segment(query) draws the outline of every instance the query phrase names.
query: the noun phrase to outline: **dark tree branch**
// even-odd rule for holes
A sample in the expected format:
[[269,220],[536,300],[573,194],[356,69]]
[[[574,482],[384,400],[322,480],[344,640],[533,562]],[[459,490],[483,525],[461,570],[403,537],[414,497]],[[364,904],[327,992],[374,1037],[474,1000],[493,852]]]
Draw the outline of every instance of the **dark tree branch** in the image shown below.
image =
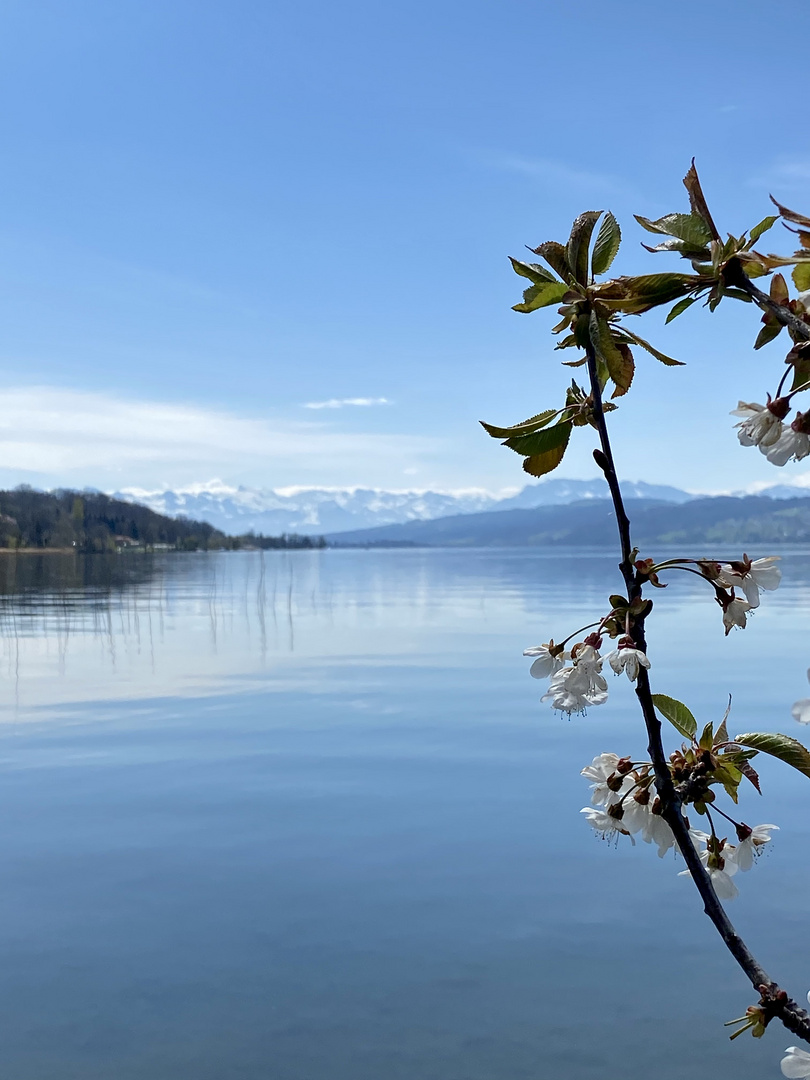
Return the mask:
[[[674,786],[662,740],[661,723],[655,711],[647,670],[640,668],[635,690],[641,707],[649,742],[648,748],[654,771],[657,789],[663,805],[663,817],[672,830],[678,847],[704,903],[704,911],[716,928],[726,946],[767,1006],[769,1014],[778,1017],[787,1029],[810,1044],[810,1014],[787,996],[761,966],[735,930],[713,887],[710,877],[691,839],[679,796]],[[642,586],[633,564],[630,527],[619,484],[605,419],[595,353],[589,344],[586,350],[595,424],[599,433],[601,451],[594,451],[595,460],[603,471],[610,490],[619,531],[622,559],[620,567],[631,602],[642,595]],[[631,633],[636,647],[647,653],[644,616],[636,619]]]
[[762,310],[774,316],[780,324],[795,332],[799,338],[810,341],[810,324],[806,323],[788,308],[772,299],[768,294],[758,288],[746,275],[742,263],[734,257],[726,265],[723,271],[723,280],[727,284],[741,289],[749,295],[754,303]]

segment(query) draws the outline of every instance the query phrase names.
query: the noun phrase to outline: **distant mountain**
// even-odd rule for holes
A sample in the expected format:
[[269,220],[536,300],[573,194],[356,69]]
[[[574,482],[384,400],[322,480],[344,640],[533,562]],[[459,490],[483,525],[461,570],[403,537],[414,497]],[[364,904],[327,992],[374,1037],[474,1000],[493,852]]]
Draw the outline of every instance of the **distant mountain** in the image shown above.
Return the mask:
[[[599,498],[570,504],[463,515],[336,534],[325,538],[334,545],[409,545],[471,547],[504,546],[588,546],[615,550],[617,541],[616,526],[609,503]],[[676,507],[660,500],[630,499],[627,503],[635,541],[643,546],[681,544],[693,551],[699,545],[700,553],[742,551],[747,544],[810,543],[810,500],[805,497],[776,500],[763,496],[695,498]]]
[[[270,535],[293,533],[316,535],[416,521],[432,520],[454,515],[568,504],[580,500],[600,500],[608,497],[607,485],[602,479],[584,480],[552,479],[528,485],[516,493],[494,494],[480,489],[452,492],[420,491],[392,491],[358,488],[300,488],[260,489],[229,486],[217,481],[176,490],[152,491],[127,487],[113,497],[144,505],[161,514],[190,517],[208,522],[225,533],[242,534],[250,530]],[[624,487],[628,497],[655,499],[672,503],[683,503],[694,497],[676,488],[629,481]]]
[[[492,508],[497,510],[528,509],[541,506],[566,505],[582,500],[609,499],[609,492],[606,482],[601,478],[587,481],[577,480],[553,479],[526,486],[514,496],[499,499]],[[694,495],[670,486],[650,484],[643,481],[622,481],[622,489],[627,499],[647,499],[679,504],[690,501]]]
[[[787,499],[806,498],[810,498],[810,487],[799,487],[794,485],[784,484],[770,486],[761,490],[757,494],[780,500]],[[750,493],[745,492],[734,492],[733,494],[739,496],[744,496]]]

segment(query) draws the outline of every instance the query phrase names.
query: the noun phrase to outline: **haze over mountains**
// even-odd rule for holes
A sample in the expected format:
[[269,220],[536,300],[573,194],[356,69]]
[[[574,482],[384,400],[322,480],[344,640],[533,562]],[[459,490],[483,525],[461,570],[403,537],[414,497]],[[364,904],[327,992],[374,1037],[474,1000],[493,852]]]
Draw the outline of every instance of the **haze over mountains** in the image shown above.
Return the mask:
[[[571,505],[583,501],[605,500],[608,496],[607,484],[601,479],[577,480],[551,478],[501,495],[474,488],[458,492],[417,491],[391,491],[362,488],[292,488],[264,489],[236,487],[216,481],[175,490],[152,491],[131,487],[115,493],[115,497],[144,505],[159,513],[205,521],[229,535],[252,531],[269,535],[296,533],[307,535],[333,534],[465,515]],[[706,496],[641,481],[622,483],[626,498],[678,505]],[[776,484],[758,494],[777,499],[810,498],[810,488]]]
[[[179,490],[153,491],[129,487],[115,493],[115,497],[145,505],[158,513],[174,516],[181,515],[205,521],[227,533],[241,534],[249,530],[267,535],[294,532],[307,535],[315,535],[439,518],[454,515],[570,504],[577,501],[608,498],[608,489],[603,480],[584,480],[551,479],[543,483],[529,484],[518,492],[497,495],[478,488],[452,493],[431,491],[390,491],[361,488],[296,488],[262,489],[235,487],[216,481]],[[653,499],[673,503],[688,502],[692,495],[672,487],[639,482],[626,484],[627,497]]]

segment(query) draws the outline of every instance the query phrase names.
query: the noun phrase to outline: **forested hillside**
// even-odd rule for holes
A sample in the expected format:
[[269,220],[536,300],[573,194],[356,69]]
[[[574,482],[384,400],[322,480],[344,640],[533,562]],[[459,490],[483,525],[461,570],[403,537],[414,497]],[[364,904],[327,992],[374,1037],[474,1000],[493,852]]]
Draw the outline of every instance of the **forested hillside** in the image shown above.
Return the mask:
[[82,552],[103,552],[125,547],[143,547],[166,546],[181,550],[259,548],[294,548],[322,546],[322,541],[306,537],[227,536],[208,523],[161,515],[143,506],[115,499],[98,492],[57,491],[46,493],[22,486],[13,490],[0,492],[0,548],[75,549]]

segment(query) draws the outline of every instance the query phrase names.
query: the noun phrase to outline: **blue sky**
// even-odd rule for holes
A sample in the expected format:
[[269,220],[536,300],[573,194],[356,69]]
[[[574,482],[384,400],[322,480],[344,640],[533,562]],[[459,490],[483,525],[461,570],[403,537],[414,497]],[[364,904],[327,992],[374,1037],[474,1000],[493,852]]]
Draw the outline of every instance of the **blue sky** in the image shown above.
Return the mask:
[[[496,489],[523,483],[519,458],[485,437],[476,420],[513,423],[559,400],[570,374],[552,351],[553,310],[524,317],[509,310],[522,291],[505,258],[547,238],[565,239],[575,214],[609,206],[625,227],[618,272],[676,268],[676,260],[644,253],[632,212],[654,216],[686,205],[680,180],[694,154],[721,232],[749,228],[767,213],[769,190],[789,205],[810,210],[810,137],[804,115],[809,8],[790,1],[774,16],[754,2],[570,4],[413,0],[407,5],[241,0],[80,0],[7,0],[0,10],[0,131],[6,165],[0,177],[0,483],[178,486],[213,478],[259,486],[313,484]],[[696,308],[665,329],[659,316],[646,318],[646,335],[689,365],[672,371],[640,356],[635,389],[614,417],[621,474],[701,490],[734,489],[797,477],[802,465],[776,471],[755,451],[738,448],[728,413],[738,399],[761,400],[779,376],[784,347],[752,352],[759,319],[751,308],[728,304],[713,316]],[[560,475],[593,476],[590,433],[579,431]],[[791,245],[774,230],[774,247]]]

